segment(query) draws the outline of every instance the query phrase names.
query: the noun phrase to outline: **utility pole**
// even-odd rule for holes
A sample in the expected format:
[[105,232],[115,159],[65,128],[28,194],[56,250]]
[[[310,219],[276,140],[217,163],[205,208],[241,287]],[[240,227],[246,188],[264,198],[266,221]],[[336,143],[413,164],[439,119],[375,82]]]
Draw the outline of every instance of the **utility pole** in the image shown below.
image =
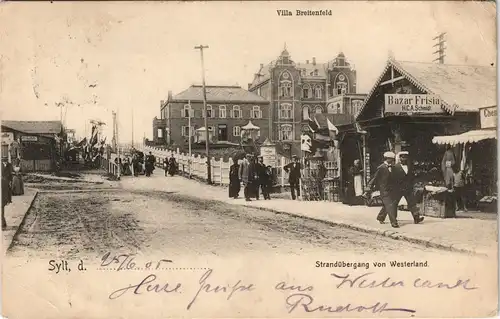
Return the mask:
[[211,174],[211,168],[209,152],[209,134],[208,123],[207,100],[206,96],[205,75],[203,51],[203,50],[209,48],[208,46],[200,45],[194,47],[200,50],[201,60],[202,76],[203,96],[204,111],[204,116],[205,134],[206,132],[205,141],[206,154],[207,166],[207,183],[212,185]]
[[191,178],[191,153],[192,151],[191,146],[192,140],[191,142],[192,137],[191,120],[191,103],[189,99],[188,104],[189,107],[188,112],[188,124],[189,130],[188,139],[189,137],[188,144],[188,151],[189,155],[188,164],[189,174],[189,178]]
[[438,42],[432,47],[438,47],[438,49],[432,54],[436,55],[437,53],[438,57],[437,58],[433,60],[433,62],[438,61],[439,64],[444,64],[445,50],[446,49],[445,45],[446,41],[445,38],[446,32],[443,32],[433,39],[433,40]]
[[116,130],[117,132],[116,116],[116,112],[114,111],[112,111],[113,121],[113,134],[112,143],[112,147],[116,153],[117,150],[117,136]]
[[[120,147],[118,135],[118,127],[117,112],[114,112],[113,110],[112,115],[113,113],[114,127],[114,136],[116,147],[117,155],[118,159],[118,163],[120,163],[120,155],[121,157],[120,151]],[[117,179],[120,180],[121,174],[121,167],[118,167],[117,172]]]
[[132,149],[134,146],[134,113],[132,108],[132,119],[131,117],[132,123]]

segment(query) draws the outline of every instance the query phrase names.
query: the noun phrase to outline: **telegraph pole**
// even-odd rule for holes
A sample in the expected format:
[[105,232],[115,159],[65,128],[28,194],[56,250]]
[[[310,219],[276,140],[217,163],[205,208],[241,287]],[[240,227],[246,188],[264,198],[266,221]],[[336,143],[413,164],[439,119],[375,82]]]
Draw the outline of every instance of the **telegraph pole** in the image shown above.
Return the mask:
[[438,61],[439,64],[444,64],[445,50],[446,49],[445,45],[446,41],[445,38],[446,32],[443,32],[433,39],[433,40],[438,42],[432,47],[438,47],[438,49],[432,54],[436,55],[437,53],[438,57],[437,58],[432,61],[434,62]]
[[189,99],[188,103],[189,107],[188,112],[188,121],[189,133],[188,135],[189,139],[188,143],[189,157],[188,161],[189,169],[189,178],[191,178],[191,157],[192,153],[191,144],[192,135],[191,124],[191,103]]
[[[119,163],[120,157],[120,147],[118,137],[118,131],[117,112],[112,111],[113,119],[113,134],[114,144],[116,145],[116,149],[118,161]],[[117,179],[120,180],[121,176],[121,167],[118,167],[117,172]]]
[[207,183],[212,185],[211,174],[211,168],[209,152],[209,140],[208,142],[209,136],[208,123],[207,100],[206,95],[205,76],[204,61],[203,54],[203,50],[209,48],[208,46],[201,45],[195,46],[195,48],[200,50],[201,59],[202,77],[203,94],[204,114],[204,122],[206,135],[205,138],[206,157],[207,163]]
[[133,149],[134,145],[134,117],[133,108],[132,110],[132,119],[131,117],[132,123],[132,144],[131,144]]

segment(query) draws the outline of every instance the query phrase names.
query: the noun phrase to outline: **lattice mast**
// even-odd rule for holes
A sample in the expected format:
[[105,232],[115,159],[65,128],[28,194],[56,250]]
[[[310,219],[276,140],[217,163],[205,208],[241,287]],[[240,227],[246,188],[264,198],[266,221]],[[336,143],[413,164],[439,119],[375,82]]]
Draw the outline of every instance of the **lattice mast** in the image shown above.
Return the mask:
[[440,64],[444,64],[445,53],[446,47],[445,48],[446,40],[445,38],[446,32],[440,34],[436,37],[432,39],[437,42],[433,47],[437,47],[438,48],[433,54],[438,56],[433,61],[433,62],[437,62]]

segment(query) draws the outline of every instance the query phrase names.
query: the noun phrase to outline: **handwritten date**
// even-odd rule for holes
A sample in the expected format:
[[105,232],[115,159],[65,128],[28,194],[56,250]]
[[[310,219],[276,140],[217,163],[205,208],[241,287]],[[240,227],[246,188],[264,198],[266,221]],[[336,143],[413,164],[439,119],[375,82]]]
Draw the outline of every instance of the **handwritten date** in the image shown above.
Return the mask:
[[105,267],[116,266],[116,271],[129,270],[157,270],[164,266],[167,263],[171,263],[174,261],[167,259],[162,259],[154,262],[150,261],[146,262],[143,267],[137,263],[135,258],[136,254],[123,254],[115,256],[112,256],[110,252],[107,252],[101,259],[101,267]]

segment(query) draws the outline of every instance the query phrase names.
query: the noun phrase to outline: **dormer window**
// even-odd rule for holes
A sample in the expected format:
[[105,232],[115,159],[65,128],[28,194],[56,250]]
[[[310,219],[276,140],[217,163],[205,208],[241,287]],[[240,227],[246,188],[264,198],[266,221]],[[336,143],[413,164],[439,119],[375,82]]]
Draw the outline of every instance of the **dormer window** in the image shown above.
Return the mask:
[[313,76],[318,76],[318,71],[316,68],[313,73],[315,75]]

